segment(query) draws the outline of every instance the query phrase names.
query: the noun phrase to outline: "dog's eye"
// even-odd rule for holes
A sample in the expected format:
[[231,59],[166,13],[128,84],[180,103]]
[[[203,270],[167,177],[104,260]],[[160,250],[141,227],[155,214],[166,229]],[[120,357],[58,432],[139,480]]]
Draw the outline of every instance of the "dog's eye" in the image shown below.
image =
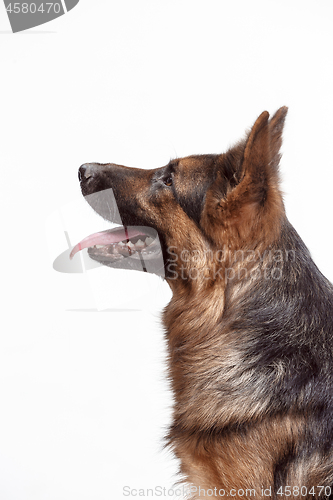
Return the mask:
[[172,177],[170,174],[169,176],[164,179],[163,181],[166,186],[171,186],[173,182]]

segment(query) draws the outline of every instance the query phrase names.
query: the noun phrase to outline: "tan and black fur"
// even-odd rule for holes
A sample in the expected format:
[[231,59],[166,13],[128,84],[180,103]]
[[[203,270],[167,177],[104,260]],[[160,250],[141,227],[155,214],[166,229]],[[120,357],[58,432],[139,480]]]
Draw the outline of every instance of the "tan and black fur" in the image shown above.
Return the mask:
[[[236,490],[235,498],[245,497],[238,491],[255,490],[255,498],[266,498],[263,489],[270,489],[272,498],[318,498],[330,495],[333,481],[333,287],[317,268],[304,244],[287,219],[280,190],[278,172],[282,132],[287,109],[283,106],[271,119],[266,111],[262,113],[244,139],[224,154],[200,155],[173,160],[165,167],[149,170],[134,169],[112,164],[85,164],[80,169],[81,188],[85,196],[112,187],[124,226],[145,226],[157,230],[163,251],[166,280],[172,289],[173,297],[163,314],[169,357],[169,373],[175,400],[172,425],[168,435],[168,443],[181,462],[181,472],[185,480],[192,485],[193,499],[199,499],[199,488],[214,491],[213,498],[223,498],[232,490]],[[100,206],[97,211],[107,218]]]

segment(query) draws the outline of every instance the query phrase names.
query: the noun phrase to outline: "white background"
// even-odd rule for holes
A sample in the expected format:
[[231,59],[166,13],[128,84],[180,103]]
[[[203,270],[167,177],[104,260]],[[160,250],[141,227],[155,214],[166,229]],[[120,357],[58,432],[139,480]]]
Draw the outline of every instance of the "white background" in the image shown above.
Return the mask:
[[[2,315],[0,363],[0,500],[100,500],[124,498],[122,489],[125,485],[135,488],[172,487],[178,464],[162,447],[162,438],[170,419],[171,398],[165,377],[165,348],[158,313],[171,295],[160,278],[127,274],[106,269],[100,283],[107,281],[111,299],[108,309],[100,311],[87,275],[56,273],[51,266],[54,258],[67,248],[61,223],[54,218],[54,211],[81,202],[76,170],[84,161],[112,162],[145,168],[165,165],[171,157],[197,153],[219,153],[239,139],[264,109],[272,113],[283,104],[289,106],[283,149],[282,174],[287,213],[311,251],[320,269],[333,281],[332,246],[333,33],[332,28],[332,1],[241,0],[237,1],[131,0],[82,0],[72,11],[56,20],[26,32],[11,34],[4,6],[0,5],[0,46],[1,56],[0,107]],[[92,232],[90,215],[77,221],[81,238]]]

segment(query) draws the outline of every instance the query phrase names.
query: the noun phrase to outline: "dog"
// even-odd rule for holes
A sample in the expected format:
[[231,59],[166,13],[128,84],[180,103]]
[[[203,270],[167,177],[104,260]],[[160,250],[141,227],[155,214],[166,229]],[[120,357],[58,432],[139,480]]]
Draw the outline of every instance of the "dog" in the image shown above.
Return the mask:
[[[91,235],[73,249],[72,255],[88,246],[91,258],[112,267],[126,267],[125,260],[132,261],[131,268],[146,270],[145,263],[157,260],[158,251],[162,252],[164,265],[163,274],[173,293],[172,299],[162,314],[168,348],[169,375],[174,396],[173,423],[166,438],[168,444],[180,460],[180,471],[193,499],[232,497],[238,499],[250,496],[258,498],[333,498],[333,286],[316,267],[307,248],[286,217],[279,181],[280,148],[287,107],[281,107],[271,118],[267,111],[263,112],[243,139],[224,154],[195,155],[172,160],[165,167],[146,170],[110,164],[91,163],[80,166],[79,175],[82,193],[97,212],[111,222],[119,222],[102,195],[112,188],[123,226],[117,229]],[[157,265],[152,272],[162,275]]]

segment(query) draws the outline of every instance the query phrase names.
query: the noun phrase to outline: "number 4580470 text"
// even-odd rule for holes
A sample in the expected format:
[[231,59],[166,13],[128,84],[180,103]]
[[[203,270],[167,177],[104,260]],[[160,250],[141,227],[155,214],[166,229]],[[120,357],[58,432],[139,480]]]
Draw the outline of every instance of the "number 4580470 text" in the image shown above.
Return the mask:
[[16,2],[14,3],[10,3],[6,9],[10,13],[30,13],[32,14],[40,12],[41,13],[48,13],[53,12],[57,14],[61,12],[61,7],[60,3],[53,3],[43,2],[39,4],[33,3],[20,3]]

